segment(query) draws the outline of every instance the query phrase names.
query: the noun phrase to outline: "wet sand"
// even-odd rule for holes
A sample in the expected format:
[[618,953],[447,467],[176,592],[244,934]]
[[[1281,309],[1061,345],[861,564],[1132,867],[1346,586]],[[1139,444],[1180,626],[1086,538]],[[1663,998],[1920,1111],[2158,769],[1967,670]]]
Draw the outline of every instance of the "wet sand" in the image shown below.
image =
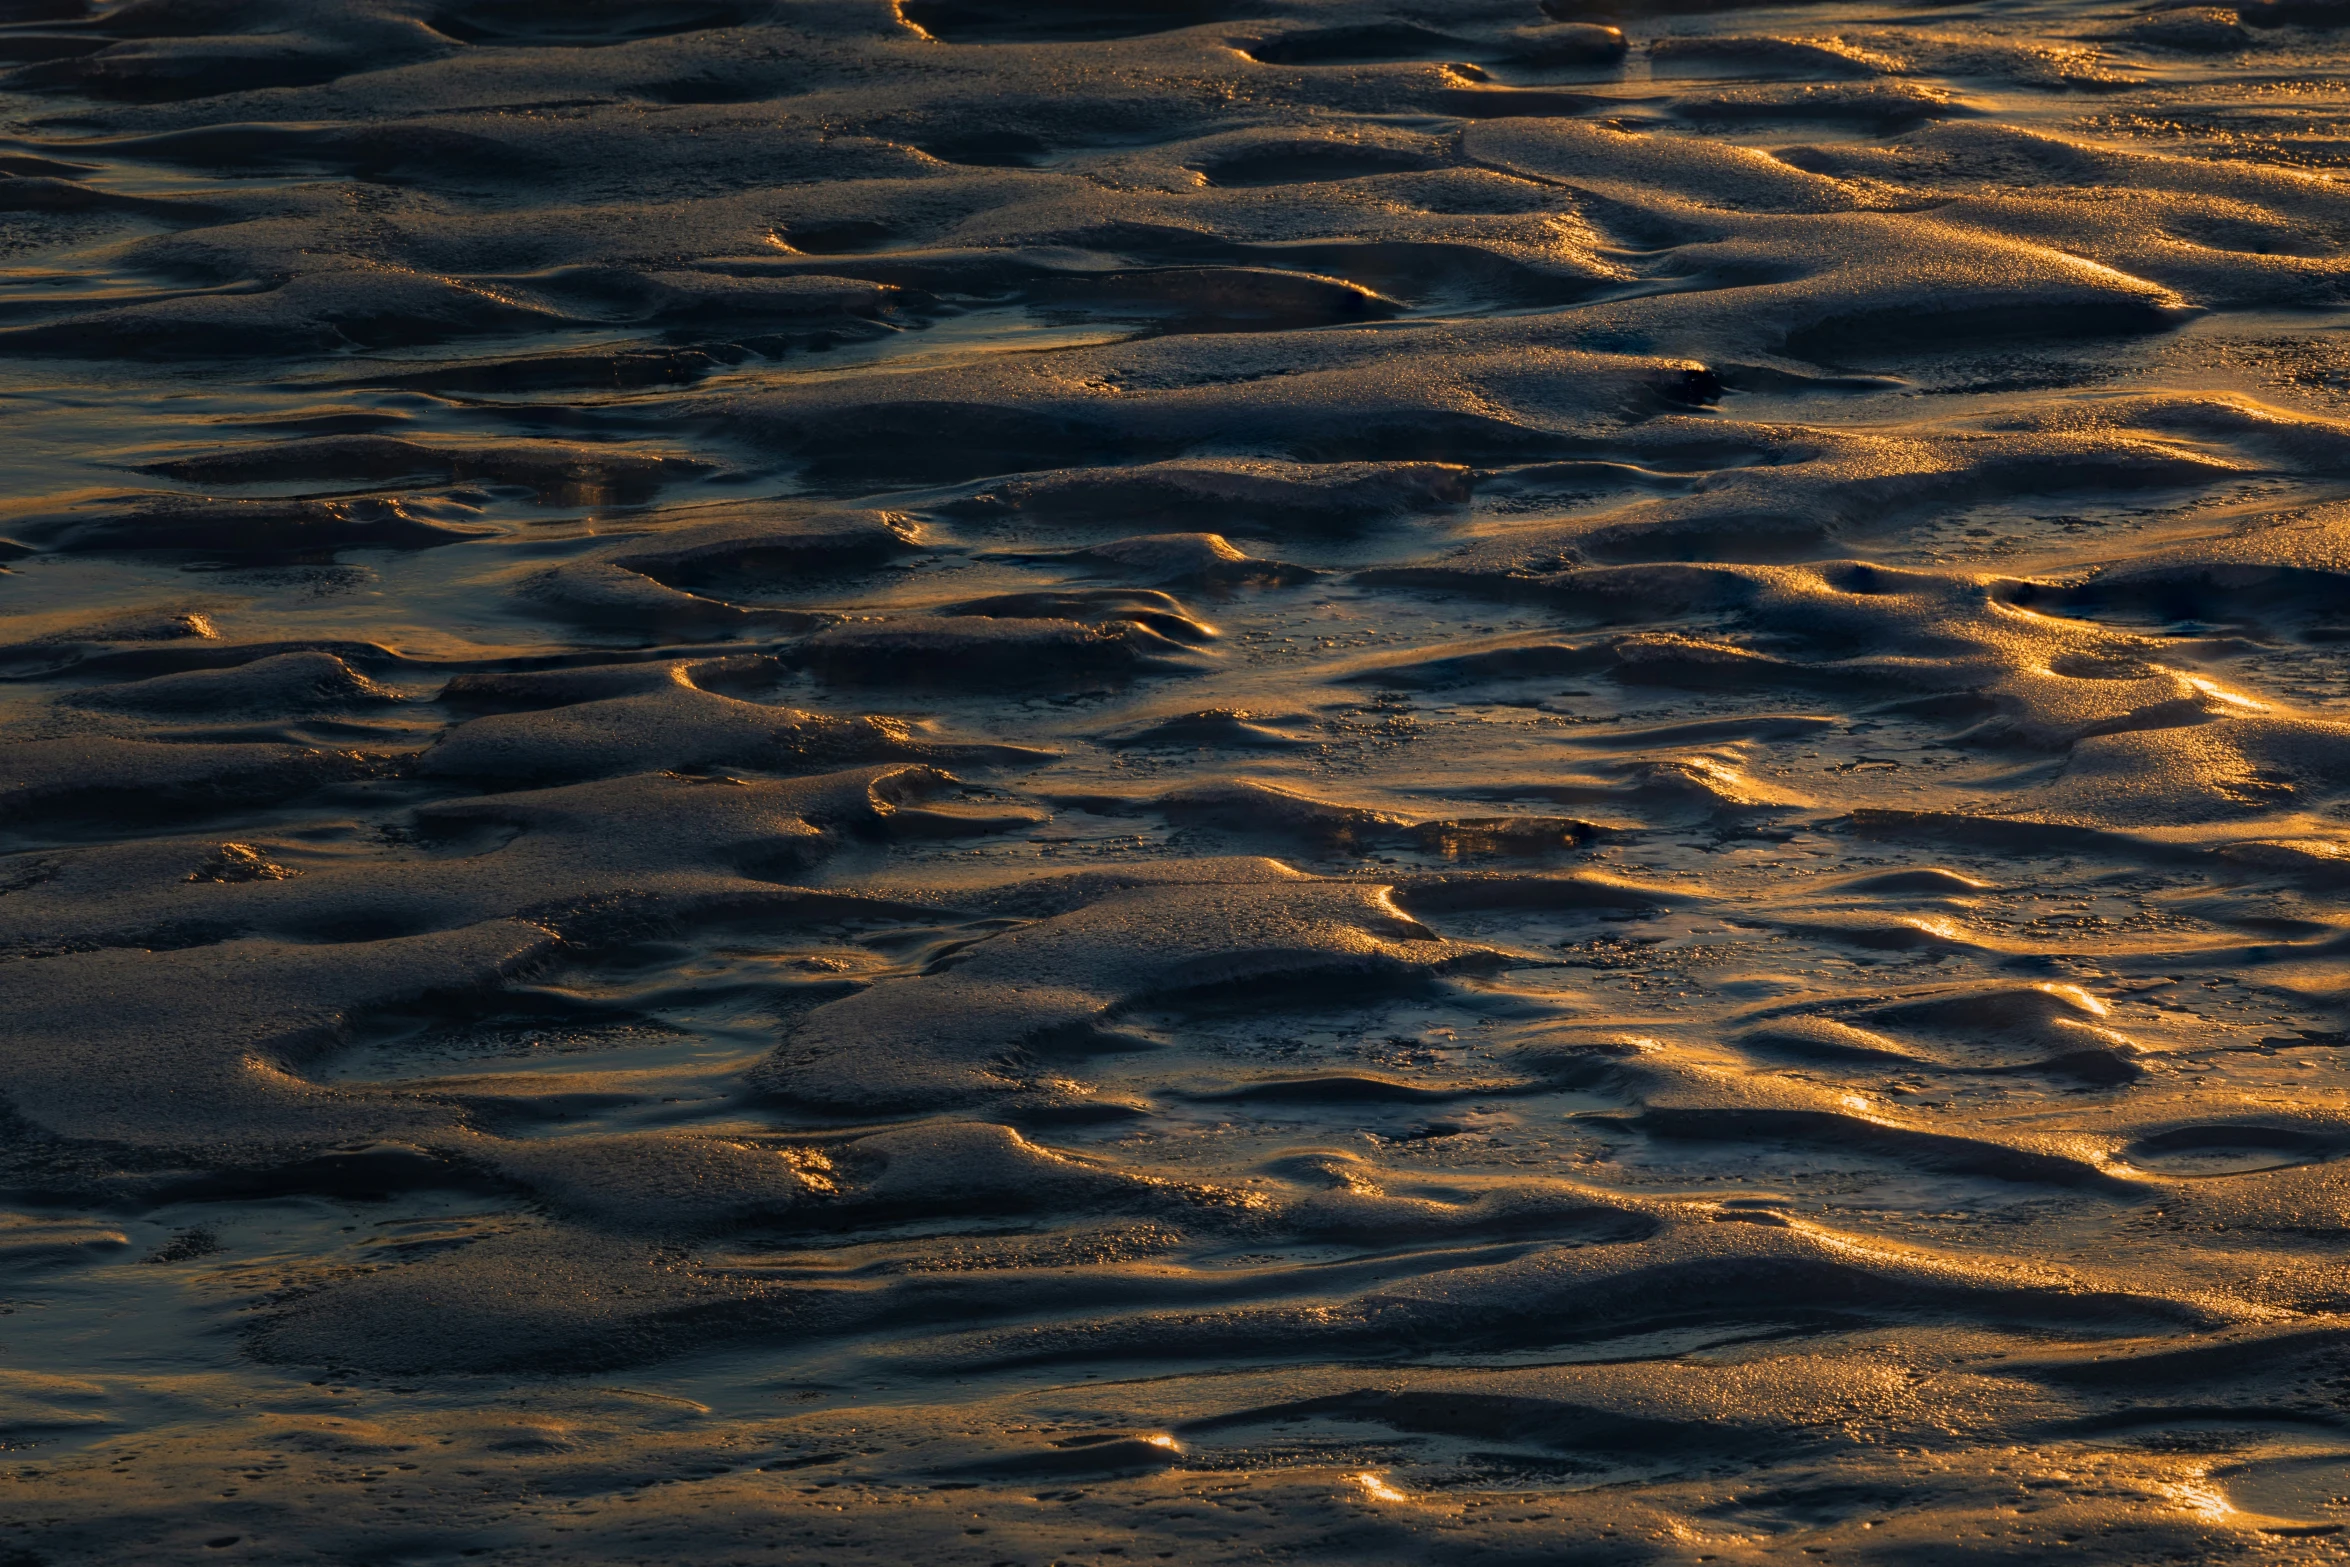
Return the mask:
[[1246,0],[0,0],[0,1446],[0,1562],[1534,1563],[2334,1560],[2350,1543],[2350,1024],[2350,376],[2345,10],[2331,0],[2220,7]]

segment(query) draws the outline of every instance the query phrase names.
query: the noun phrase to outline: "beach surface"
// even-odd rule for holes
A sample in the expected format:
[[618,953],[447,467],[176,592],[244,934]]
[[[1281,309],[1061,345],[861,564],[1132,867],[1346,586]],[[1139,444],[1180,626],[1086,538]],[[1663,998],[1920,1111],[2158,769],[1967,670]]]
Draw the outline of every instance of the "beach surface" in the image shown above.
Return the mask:
[[2341,0],[2202,5],[1543,0],[0,0],[0,1563],[1492,1564],[2338,1561],[2350,1543],[2350,30]]

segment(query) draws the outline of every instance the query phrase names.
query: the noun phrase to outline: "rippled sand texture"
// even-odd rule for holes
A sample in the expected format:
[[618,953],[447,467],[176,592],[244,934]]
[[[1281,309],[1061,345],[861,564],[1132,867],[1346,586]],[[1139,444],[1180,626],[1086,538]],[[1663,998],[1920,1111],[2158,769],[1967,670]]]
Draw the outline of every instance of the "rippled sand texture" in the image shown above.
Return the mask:
[[1590,9],[1568,0],[515,0],[2,0],[0,664],[1,1561],[1296,1563],[2334,1559],[2349,1523],[2350,812],[2350,260],[2339,0],[2151,10],[2099,3]]

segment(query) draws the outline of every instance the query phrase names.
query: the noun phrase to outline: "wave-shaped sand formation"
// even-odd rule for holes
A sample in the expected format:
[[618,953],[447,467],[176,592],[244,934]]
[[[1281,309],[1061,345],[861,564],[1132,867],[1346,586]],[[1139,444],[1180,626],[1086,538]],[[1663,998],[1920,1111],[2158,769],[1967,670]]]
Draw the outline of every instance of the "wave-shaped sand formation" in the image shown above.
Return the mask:
[[2350,409],[2344,29],[2337,1],[1748,5],[1622,0],[0,0],[0,1428],[0,1567],[129,1562],[2318,1562],[2350,1542],[2350,1018]]

